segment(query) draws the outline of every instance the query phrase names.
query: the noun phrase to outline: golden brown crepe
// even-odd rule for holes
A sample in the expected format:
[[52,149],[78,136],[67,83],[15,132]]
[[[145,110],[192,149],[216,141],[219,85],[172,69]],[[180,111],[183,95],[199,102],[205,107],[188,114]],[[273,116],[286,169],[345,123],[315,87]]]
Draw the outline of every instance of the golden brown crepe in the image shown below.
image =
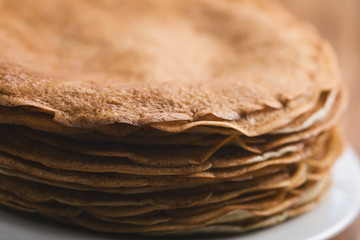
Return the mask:
[[338,124],[346,104],[346,93],[342,84],[333,50],[312,27],[298,20],[274,0],[121,0],[79,1],[0,0],[0,204],[19,210],[42,214],[54,219],[98,231],[120,233],[137,233],[149,235],[166,235],[239,233],[276,224],[308,211],[317,206],[330,187],[332,166],[343,150],[344,141]]
[[298,116],[310,110],[321,93],[336,87],[338,74],[332,51],[313,29],[301,23],[276,4],[265,1],[178,1],[151,0],[95,2],[69,0],[60,2],[24,1],[18,2],[2,1],[0,25],[3,33],[0,42],[2,49],[0,60],[1,91],[0,102],[3,106],[32,106],[32,111],[50,114],[54,121],[69,126],[86,128],[115,123],[141,124],[175,121],[199,121],[203,120],[232,121],[246,134],[257,135],[286,125]]

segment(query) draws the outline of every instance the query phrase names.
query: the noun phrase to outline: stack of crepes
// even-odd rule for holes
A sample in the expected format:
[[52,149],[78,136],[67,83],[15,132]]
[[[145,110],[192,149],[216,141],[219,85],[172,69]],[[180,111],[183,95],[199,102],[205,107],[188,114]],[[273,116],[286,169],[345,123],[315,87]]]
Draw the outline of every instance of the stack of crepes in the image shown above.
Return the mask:
[[236,233],[276,224],[314,208],[326,194],[330,186],[332,165],[343,149],[343,141],[337,124],[344,109],[345,97],[333,51],[311,26],[299,21],[274,1],[262,0],[194,0],[50,1],[10,1],[0,1],[0,172],[0,201],[4,205],[25,211],[40,213],[58,220],[105,232],[153,234]]

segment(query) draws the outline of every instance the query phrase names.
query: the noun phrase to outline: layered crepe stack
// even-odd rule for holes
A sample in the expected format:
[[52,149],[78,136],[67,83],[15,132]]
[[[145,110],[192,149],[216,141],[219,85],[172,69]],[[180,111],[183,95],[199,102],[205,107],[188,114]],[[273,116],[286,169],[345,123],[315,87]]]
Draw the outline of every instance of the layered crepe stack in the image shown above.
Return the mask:
[[344,109],[345,98],[333,52],[327,43],[308,25],[299,21],[273,1],[188,0],[64,1],[10,1],[0,1],[0,173],[0,201],[4,205],[25,211],[40,213],[58,220],[105,232],[153,234],[236,233],[276,224],[314,208],[326,194],[331,182],[331,167],[343,148],[343,141],[337,124]]

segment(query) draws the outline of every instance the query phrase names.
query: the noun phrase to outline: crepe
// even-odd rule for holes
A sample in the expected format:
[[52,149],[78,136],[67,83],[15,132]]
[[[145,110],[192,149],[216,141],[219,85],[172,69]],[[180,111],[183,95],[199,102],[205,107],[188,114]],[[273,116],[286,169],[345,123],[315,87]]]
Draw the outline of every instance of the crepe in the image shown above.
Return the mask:
[[157,235],[218,234],[240,233],[273,225],[311,210],[321,201],[330,187],[332,166],[343,150],[344,142],[339,124],[346,105],[347,98],[332,48],[312,27],[294,17],[276,1],[254,0],[183,0],[60,1],[22,0],[18,1],[0,0],[0,128],[0,203],[11,208],[47,216],[56,220],[103,232]]
[[[3,4],[1,25],[6,34],[0,40],[2,47],[0,74],[2,87],[0,101],[2,106],[33,106],[32,110],[49,114],[54,120],[67,126],[88,128],[117,122],[137,125],[157,122],[207,120],[208,116],[216,119],[233,121],[245,132],[255,135],[281,127],[312,107],[320,93],[335,88],[338,75],[332,50],[311,28],[299,24],[296,19],[274,3],[242,1],[199,1],[195,3],[191,1],[154,1],[147,3],[141,1],[121,3],[90,3],[86,1],[53,3],[26,1],[16,4]],[[15,33],[10,33],[16,23],[22,23],[23,27]],[[87,24],[92,24],[92,19],[97,19],[97,23],[92,25],[91,32],[86,32]],[[27,41],[19,41],[17,37],[23,34],[27,36]],[[32,44],[35,50],[26,50],[26,44]],[[46,10],[57,9],[56,13],[49,15]],[[76,13],[81,10],[90,13],[85,16]],[[182,42],[192,42],[185,47]],[[265,67],[267,71],[256,71]],[[251,34],[255,28],[258,34]],[[293,22],[295,27],[288,27]],[[241,50],[241,58],[237,53]],[[67,22],[62,21],[66,16]],[[296,62],[292,57],[297,56]]]

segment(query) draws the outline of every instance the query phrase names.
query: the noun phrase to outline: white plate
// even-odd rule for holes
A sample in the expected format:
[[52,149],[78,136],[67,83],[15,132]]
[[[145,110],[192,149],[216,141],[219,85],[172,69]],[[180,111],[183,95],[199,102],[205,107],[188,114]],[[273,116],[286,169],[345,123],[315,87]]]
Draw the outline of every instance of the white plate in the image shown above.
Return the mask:
[[[258,240],[262,239],[271,240],[318,240],[327,239],[337,234],[352,222],[358,214],[360,209],[360,167],[359,160],[352,149],[348,147],[341,158],[336,163],[334,169],[334,180],[332,188],[325,200],[315,209],[310,212],[280,224],[276,226],[239,236],[224,237],[211,238],[214,239],[239,240]],[[0,239],[13,240],[110,240],[145,239],[133,236],[122,236],[97,233],[77,228],[55,223],[44,218],[9,210],[4,208],[0,208]],[[187,237],[188,240],[192,238]]]

